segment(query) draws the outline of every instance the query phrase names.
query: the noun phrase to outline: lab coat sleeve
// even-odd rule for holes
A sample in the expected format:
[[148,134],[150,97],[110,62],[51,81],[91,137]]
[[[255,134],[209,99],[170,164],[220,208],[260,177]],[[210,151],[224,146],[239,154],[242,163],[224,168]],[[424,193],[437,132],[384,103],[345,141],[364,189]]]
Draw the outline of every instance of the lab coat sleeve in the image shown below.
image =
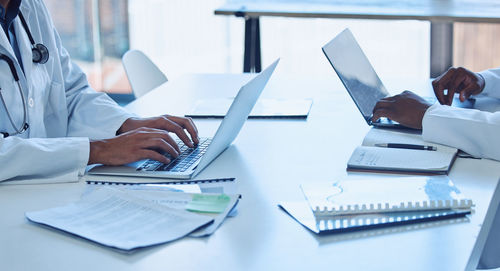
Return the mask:
[[495,68],[497,69],[491,69],[480,72],[479,74],[484,78],[485,82],[485,86],[481,94],[491,97],[500,99],[500,68]]
[[53,26],[54,35],[57,44],[58,52],[58,59],[60,62],[63,77],[62,87],[65,89],[67,106],[69,114],[68,125],[68,132],[67,136],[80,137],[88,137],[92,139],[103,139],[113,137],[126,119],[135,116],[114,102],[107,94],[98,92],[92,89],[89,85],[86,76],[78,66],[72,62],[68,53],[61,43],[61,39]]
[[438,104],[434,104],[425,113],[422,124],[423,128],[422,136],[424,140],[458,148],[472,155],[485,158],[488,158],[500,161],[500,142],[497,137],[500,133],[500,112],[493,113],[471,109],[457,108]]
[[73,172],[78,172],[75,177],[82,175],[88,162],[89,154],[89,142],[88,138],[35,138],[25,139],[14,136],[4,138],[0,135],[0,161],[2,170],[0,170],[0,182],[6,180],[16,177],[22,177],[29,179],[43,178]]

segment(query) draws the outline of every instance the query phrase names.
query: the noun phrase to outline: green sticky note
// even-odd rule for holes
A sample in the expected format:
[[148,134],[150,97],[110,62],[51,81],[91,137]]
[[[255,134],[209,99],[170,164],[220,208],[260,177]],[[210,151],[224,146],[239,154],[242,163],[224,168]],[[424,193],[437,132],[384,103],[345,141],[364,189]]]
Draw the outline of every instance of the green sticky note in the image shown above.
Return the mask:
[[227,207],[230,201],[230,197],[224,194],[213,195],[211,194],[193,194],[192,200],[186,205],[186,209],[190,211],[198,212],[213,213],[220,213],[224,211]]

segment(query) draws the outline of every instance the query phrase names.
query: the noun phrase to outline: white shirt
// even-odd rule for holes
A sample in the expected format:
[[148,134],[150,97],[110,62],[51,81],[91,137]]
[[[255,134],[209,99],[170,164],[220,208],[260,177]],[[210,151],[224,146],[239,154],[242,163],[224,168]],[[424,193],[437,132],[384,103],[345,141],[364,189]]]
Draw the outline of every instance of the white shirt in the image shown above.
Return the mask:
[[[25,18],[36,43],[42,43],[48,48],[50,55],[47,64],[37,64],[32,62],[31,45],[18,17],[13,22],[23,63],[24,74],[19,64],[4,31],[0,31],[0,52],[11,58],[20,77],[20,82],[27,101],[28,121],[30,128],[23,134],[4,138],[0,134],[0,181],[16,178],[37,178],[71,173],[75,179],[84,172],[89,158],[89,139],[112,138],[126,119],[132,116],[113,101],[105,94],[94,91],[89,85],[86,77],[79,67],[72,62],[59,37],[43,1],[39,0],[23,0],[20,9]],[[6,62],[0,60],[0,87],[8,108],[8,112],[12,115],[15,125],[19,126],[23,120],[23,107],[19,91]],[[14,131],[7,116],[5,107],[0,103],[0,131],[12,133]]]
[[[496,160],[500,160],[500,142],[498,138],[500,134],[500,112],[494,112],[494,113],[477,110],[458,108],[438,104],[434,104],[425,113],[422,123],[423,128],[422,133],[424,140],[452,146],[460,149],[472,155]],[[480,73],[485,78],[485,87],[481,95],[489,96],[498,99],[500,104],[500,68],[485,71]]]
[[[500,135],[500,111],[491,113],[474,109],[464,109],[437,104],[433,104],[425,113],[422,124],[424,128],[422,132],[424,140],[452,146],[467,152],[472,155],[496,160],[500,160],[500,142],[498,139]],[[478,268],[495,268],[500,267],[500,207],[495,217],[479,262]],[[485,95],[497,99],[500,104],[500,69],[492,69],[479,73],[485,78],[485,87],[481,95]]]

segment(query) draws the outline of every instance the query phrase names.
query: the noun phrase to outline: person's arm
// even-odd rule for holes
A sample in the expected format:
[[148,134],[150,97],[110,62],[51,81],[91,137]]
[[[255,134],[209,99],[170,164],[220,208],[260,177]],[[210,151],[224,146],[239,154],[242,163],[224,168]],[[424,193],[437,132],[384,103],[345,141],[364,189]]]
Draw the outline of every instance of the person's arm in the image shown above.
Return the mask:
[[497,69],[491,69],[480,72],[478,74],[484,78],[485,84],[482,94],[492,97],[500,99],[500,68],[495,68]]
[[63,80],[62,85],[66,94],[66,104],[70,118],[68,120],[68,132],[67,136],[84,137],[88,137],[94,139],[100,139],[109,138],[115,136],[117,132],[126,120],[135,116],[116,104],[106,93],[97,92],[90,87],[85,74],[82,71],[70,58],[69,54],[63,46],[57,31],[53,27],[54,36],[58,50],[56,60],[60,62],[61,71]]
[[[78,137],[88,137],[90,144],[86,145],[89,164],[97,163],[111,165],[120,165],[143,159],[154,159],[166,163],[170,161],[162,154],[167,152],[176,158],[179,154],[179,148],[168,132],[175,132],[188,146],[192,147],[198,143],[196,128],[190,119],[170,116],[163,116],[145,119],[137,118],[119,106],[105,94],[96,92],[89,86],[86,76],[77,65],[72,62],[68,53],[65,49],[43,2],[39,2],[40,7],[36,10],[46,13],[42,16],[43,23],[49,31],[44,34],[44,38],[53,42],[55,52],[51,56],[54,63],[51,73],[53,77],[53,86],[61,92],[55,91],[51,100],[59,100],[57,106],[66,107],[67,113],[67,123],[66,136],[71,138]],[[191,140],[186,134],[185,129],[191,134]]]
[[493,113],[476,110],[451,107],[437,104],[428,108],[424,115],[422,123],[423,129],[422,135],[424,140],[455,147],[475,156],[497,160],[500,160],[500,141],[497,140],[500,133],[500,112]]
[[0,135],[0,182],[6,180],[16,177],[36,178],[78,171],[75,176],[83,174],[89,159],[89,142],[88,138],[35,138],[25,139],[14,136],[4,138]]
[[402,124],[407,127],[422,129],[422,135],[424,140],[454,147],[462,150],[476,156],[498,160],[500,161],[500,141],[496,140],[500,132],[500,112],[491,113],[477,110],[452,107],[438,104],[431,105],[425,100],[411,92],[406,91],[402,93],[394,96],[381,99],[374,107],[372,120],[375,121],[381,117],[387,117]]
[[[69,115],[67,136],[83,136],[91,138],[91,155],[94,148],[92,147],[94,140],[104,139],[108,139],[121,134],[142,128],[150,128],[162,130],[155,138],[165,138],[163,134],[169,132],[175,133],[187,146],[192,147],[199,142],[197,130],[193,122],[190,118],[177,117],[168,115],[150,118],[140,118],[126,110],[117,104],[105,94],[97,92],[89,86],[86,76],[77,65],[72,62],[68,53],[62,44],[58,33],[50,21],[58,50],[57,58],[60,63],[64,89],[66,94],[66,102]],[[178,145],[168,136],[167,144],[178,151]],[[169,146],[155,146],[164,149],[166,148],[171,149]],[[178,153],[167,151],[175,157]],[[111,150],[108,147],[103,149]],[[185,133],[188,132],[189,136]]]

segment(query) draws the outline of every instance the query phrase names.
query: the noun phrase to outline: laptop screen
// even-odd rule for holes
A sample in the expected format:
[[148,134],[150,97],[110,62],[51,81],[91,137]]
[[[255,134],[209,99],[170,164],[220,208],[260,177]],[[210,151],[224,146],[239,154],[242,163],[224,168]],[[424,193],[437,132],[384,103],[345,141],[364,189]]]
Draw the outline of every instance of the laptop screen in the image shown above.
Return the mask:
[[378,100],[389,95],[378,76],[349,29],[346,29],[323,47],[323,51],[362,114],[366,119],[370,118],[374,107]]

